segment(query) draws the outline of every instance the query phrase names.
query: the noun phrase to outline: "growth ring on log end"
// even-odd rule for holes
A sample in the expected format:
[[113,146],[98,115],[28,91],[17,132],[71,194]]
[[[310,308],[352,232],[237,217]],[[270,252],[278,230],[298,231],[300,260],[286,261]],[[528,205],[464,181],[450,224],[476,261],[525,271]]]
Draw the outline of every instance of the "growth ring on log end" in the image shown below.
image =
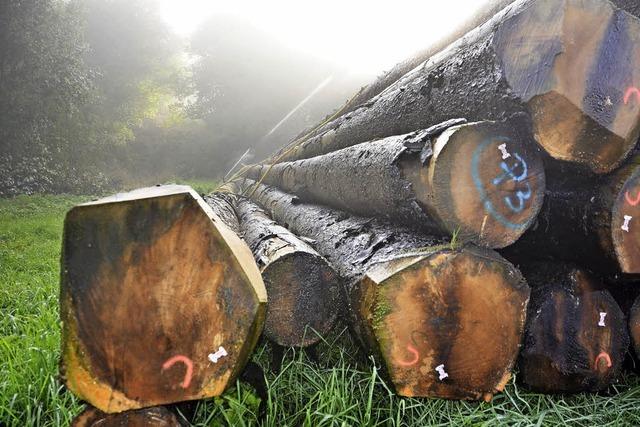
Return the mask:
[[612,239],[616,257],[619,265],[622,272],[629,273],[640,273],[640,167],[636,167],[632,174],[625,181],[615,200],[613,208],[611,212],[611,229]]
[[534,391],[553,393],[571,393],[602,390],[610,385],[619,373],[628,348],[629,340],[624,314],[612,296],[591,275],[580,269],[574,268],[556,274],[554,265],[545,263],[536,267],[538,271],[527,277],[533,288],[527,321],[524,344],[519,359],[520,380]]
[[214,215],[210,208],[191,188],[184,186],[165,186],[141,189],[77,206],[68,212],[65,221],[61,265],[60,315],[63,323],[61,372],[67,388],[102,411],[109,413],[219,395],[237,376],[248,359],[261,331],[266,309],[266,294],[262,280],[249,248]]
[[[428,168],[416,168],[405,164],[402,171],[412,183],[418,199],[429,210],[434,210],[446,230],[459,236],[462,241],[471,241],[483,246],[502,248],[514,243],[534,222],[542,206],[545,189],[545,175],[539,149],[524,126],[517,120],[503,122],[480,122],[460,125],[450,128],[437,138],[434,147],[434,153]],[[433,189],[429,193],[423,192],[425,188]]]
[[597,173],[607,173],[618,167],[634,147],[640,133],[640,20],[625,12],[616,8],[609,1],[593,0],[539,0],[530,3],[527,13],[517,14],[501,24],[495,36],[494,42],[507,81],[515,94],[527,104],[533,121],[535,138],[553,158],[584,164]]
[[404,396],[420,396],[459,399],[490,400],[493,394],[502,390],[510,378],[523,335],[529,292],[529,288],[516,268],[490,250],[469,246],[457,250],[443,249],[429,255],[397,259],[381,264],[369,271],[353,293],[352,301],[355,317],[363,320],[357,323],[360,334],[381,360],[398,394]]

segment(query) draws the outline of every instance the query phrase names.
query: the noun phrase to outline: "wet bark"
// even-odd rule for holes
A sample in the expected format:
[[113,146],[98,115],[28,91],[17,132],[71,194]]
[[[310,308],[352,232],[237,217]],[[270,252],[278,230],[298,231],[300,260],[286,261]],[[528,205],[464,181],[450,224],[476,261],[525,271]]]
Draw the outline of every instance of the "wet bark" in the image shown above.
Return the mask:
[[640,3],[636,0],[611,0],[613,4],[622,9],[637,17],[640,17]]
[[274,156],[279,161],[289,161],[312,157],[362,142],[422,129],[454,117],[465,117],[470,120],[499,120],[517,112],[524,112],[530,115],[536,139],[554,158],[578,163],[596,173],[606,173],[618,167],[634,146],[640,133],[640,104],[629,91],[635,81],[640,80],[640,20],[602,0],[521,0],[502,10],[493,19],[469,33],[401,78],[367,103],[325,125],[312,137],[292,149]]
[[240,228],[244,239],[251,249],[261,271],[268,295],[268,301],[264,332],[267,338],[281,346],[308,346],[316,343],[332,329],[344,301],[340,294],[339,278],[327,261],[307,243],[271,219],[262,208],[244,197],[236,197],[234,205],[240,221]]
[[520,380],[531,389],[548,393],[571,393],[602,390],[612,384],[619,374],[629,345],[629,341],[625,316],[609,292],[591,275],[582,269],[564,264],[545,263],[520,266],[532,289],[523,349],[519,359]]
[[[363,345],[381,363],[400,396],[428,396],[458,399],[490,399],[493,394],[503,389],[510,376],[521,340],[529,291],[519,272],[493,251],[469,245],[463,247],[449,244],[442,240],[378,220],[354,216],[322,206],[301,203],[298,198],[271,187],[246,181],[237,183],[238,189],[265,207],[272,217],[297,234],[312,239],[314,247],[330,261],[342,276],[352,329]],[[467,348],[478,349],[472,355]]]
[[454,122],[452,127],[440,126],[441,134],[428,130],[363,143],[323,155],[302,160],[271,165],[257,165],[246,171],[247,176],[296,194],[304,201],[320,203],[361,215],[381,217],[437,235],[450,236],[454,234],[462,241],[495,248],[505,247],[515,242],[535,219],[542,204],[545,184],[543,166],[527,127],[521,121],[513,119],[507,122],[480,122],[465,124]]

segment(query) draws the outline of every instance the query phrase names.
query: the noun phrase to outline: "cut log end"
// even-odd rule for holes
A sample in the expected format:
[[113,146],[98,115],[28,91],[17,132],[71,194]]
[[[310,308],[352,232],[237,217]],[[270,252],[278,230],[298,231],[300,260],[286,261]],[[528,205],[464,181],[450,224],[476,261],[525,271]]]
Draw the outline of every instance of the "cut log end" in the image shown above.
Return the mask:
[[523,333],[529,289],[519,272],[510,264],[489,251],[469,247],[461,250],[443,250],[429,256],[398,259],[378,266],[361,281],[353,301],[357,316],[364,320],[360,327],[370,347],[378,350],[378,355],[385,365],[398,394],[405,396],[422,396],[455,399],[486,400],[504,388],[515,363]]
[[[574,269],[561,277],[551,277],[547,284],[532,283],[534,290],[528,317],[524,345],[519,362],[521,381],[533,390],[551,393],[569,393],[602,390],[612,383],[620,371],[628,345],[628,337],[623,313],[611,295],[595,285],[594,279],[582,270]],[[544,265],[539,268],[549,268]]]
[[[534,2],[529,13],[519,15],[503,24],[496,35],[498,52],[505,67],[505,77],[516,94],[527,102],[533,121],[534,132],[538,141],[553,158],[584,164],[597,174],[607,173],[619,166],[633,148],[640,133],[640,92],[637,87],[640,82],[640,21],[629,14],[617,9],[608,2],[597,0],[565,0],[563,5],[548,0]],[[539,63],[550,64],[550,70],[539,71]]]
[[634,351],[636,357],[640,359],[640,297],[637,297],[630,311],[629,320],[629,330],[632,343]]
[[625,182],[618,194],[615,200],[614,205],[611,211],[611,227],[612,239],[616,257],[621,271],[625,273],[640,273],[640,167],[637,167]]
[[[431,161],[430,174],[424,167],[416,174],[415,162],[403,164],[404,174],[412,181],[419,200],[422,204],[436,210],[436,216],[444,222],[444,227],[453,235],[457,234],[462,241],[469,241],[485,247],[502,248],[514,243],[531,225],[539,212],[543,202],[545,187],[545,176],[538,150],[528,133],[519,127],[519,121],[505,122],[482,122],[467,124],[451,128],[438,138],[434,148],[434,157]],[[430,193],[425,193],[424,188],[432,188]]]
[[219,395],[240,372],[259,336],[266,309],[266,292],[258,269],[248,248],[236,235],[220,224],[204,201],[190,187],[158,187],[116,196],[73,208],[67,215],[64,229],[60,302],[63,327],[61,372],[66,384],[70,390],[102,411],[110,413],[175,402]]
[[308,346],[316,343],[329,333],[335,323],[342,300],[339,295],[339,279],[333,270],[320,255],[303,252],[294,252],[283,256],[268,265],[262,272],[269,299],[265,324],[265,336],[281,346]]
[[154,407],[114,414],[108,414],[92,407],[86,409],[74,419],[71,425],[73,427],[146,427],[150,426],[163,427],[180,427],[182,426],[175,414],[163,407]]

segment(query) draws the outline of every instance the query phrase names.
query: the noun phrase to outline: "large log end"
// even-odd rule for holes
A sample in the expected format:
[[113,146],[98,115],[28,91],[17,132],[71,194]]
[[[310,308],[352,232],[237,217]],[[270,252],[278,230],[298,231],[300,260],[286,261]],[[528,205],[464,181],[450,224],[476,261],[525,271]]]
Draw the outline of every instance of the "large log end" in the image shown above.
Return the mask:
[[[511,120],[506,122],[481,122],[459,125],[446,130],[436,141],[430,168],[415,168],[415,162],[403,164],[403,172],[413,183],[418,199],[425,206],[436,210],[436,216],[444,222],[443,227],[452,234],[458,234],[459,240],[472,242],[485,247],[502,248],[514,243],[533,223],[542,206],[545,189],[545,176],[542,162],[536,144],[531,138],[526,124],[519,120]],[[424,188],[432,188],[428,194]]]
[[458,399],[489,400],[493,394],[502,390],[511,376],[523,334],[529,289],[519,272],[510,264],[493,252],[470,247],[458,250],[440,250],[431,255],[397,259],[380,265],[368,273],[356,289],[353,308],[361,319],[366,319],[360,325],[362,335],[383,363],[396,390],[401,396],[422,396]]
[[166,186],[141,189],[77,206],[66,214],[61,265],[60,313],[63,324],[61,374],[68,388],[77,395],[102,411],[109,413],[219,395],[237,376],[249,357],[260,333],[266,309],[266,294],[260,274],[248,247],[217,218],[203,200],[188,186]]
[[332,329],[342,305],[339,293],[339,278],[323,257],[310,252],[296,251],[280,256],[262,270],[263,277],[269,298],[265,323],[265,336],[281,346],[308,346],[316,343]]
[[611,229],[613,246],[620,270],[625,273],[640,273],[640,167],[636,167],[634,171],[624,183],[624,184],[618,193],[611,211]]
[[506,78],[515,93],[527,103],[533,120],[535,138],[553,158],[584,164],[596,173],[607,173],[618,167],[634,147],[640,132],[640,20],[626,12],[618,9],[608,1],[594,0],[540,0],[530,4],[527,13],[516,15],[502,24],[495,37],[496,48],[502,60]]
[[590,275],[579,269],[574,269],[566,274],[534,290],[527,320],[524,346],[519,359],[520,380],[532,390],[553,393],[567,393],[602,390],[614,381],[621,369],[628,346],[628,336],[624,314],[611,295],[599,286]]

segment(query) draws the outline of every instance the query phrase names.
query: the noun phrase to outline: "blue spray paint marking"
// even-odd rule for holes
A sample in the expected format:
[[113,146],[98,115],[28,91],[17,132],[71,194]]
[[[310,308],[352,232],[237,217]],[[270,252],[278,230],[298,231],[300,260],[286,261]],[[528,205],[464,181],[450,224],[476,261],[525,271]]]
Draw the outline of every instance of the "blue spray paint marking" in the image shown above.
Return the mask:
[[[474,152],[472,158],[472,177],[485,209],[491,216],[504,226],[513,229],[520,230],[525,228],[526,224],[519,224],[510,221],[497,211],[488,197],[482,182],[479,171],[480,157],[484,149],[493,141],[488,139],[479,145]],[[528,172],[527,163],[515,152],[514,156],[519,161],[510,168],[504,161],[501,164],[502,174],[495,178],[492,183],[497,186],[507,178],[520,182],[526,179]],[[529,184],[526,183],[527,188],[526,192],[518,190],[516,193],[519,203],[516,207],[508,196],[504,198],[506,205],[515,213],[521,212],[524,208],[524,202],[531,197],[531,190]],[[514,172],[519,165],[523,168],[522,173],[517,176]],[[510,142],[510,138],[501,137],[496,140],[503,142]]]
[[[501,169],[505,172],[494,179],[492,184],[498,185],[508,178],[517,182],[521,182],[528,177],[528,168],[526,162],[515,152],[514,156],[518,161],[512,166],[510,168],[504,160],[501,164]],[[520,213],[524,208],[524,202],[531,197],[531,191],[529,183],[525,183],[527,189],[526,192],[519,190],[515,194],[518,199],[519,204],[515,207],[510,196],[506,196],[504,199],[507,206],[515,213]],[[519,166],[521,166],[523,172],[517,176],[514,172]]]

